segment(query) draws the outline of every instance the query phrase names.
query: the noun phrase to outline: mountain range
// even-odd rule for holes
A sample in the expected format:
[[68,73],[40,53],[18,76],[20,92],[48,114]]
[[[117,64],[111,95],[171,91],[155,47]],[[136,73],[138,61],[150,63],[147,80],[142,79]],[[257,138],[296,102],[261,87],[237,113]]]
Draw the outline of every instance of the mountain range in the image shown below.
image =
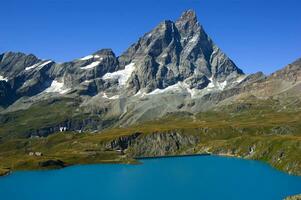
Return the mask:
[[[7,52],[0,55],[0,103],[3,113],[9,113],[30,108],[39,102],[69,98],[76,100],[80,112],[85,112],[88,118],[96,114],[100,118],[97,123],[86,123],[76,122],[76,128],[66,124],[70,130],[80,129],[85,130],[92,125],[93,129],[98,130],[104,127],[96,125],[99,121],[110,120],[105,126],[125,126],[141,121],[151,120],[175,112],[185,112],[196,113],[213,108],[222,103],[230,102],[242,95],[250,94],[260,98],[265,98],[300,89],[300,59],[282,70],[276,72],[268,77],[260,72],[254,74],[246,75],[235,64],[212,40],[206,33],[198,21],[194,11],[188,9],[176,22],[165,20],[151,31],[147,33],[121,55],[117,57],[111,49],[102,49],[90,55],[66,63],[57,63],[51,60],[42,60],[31,54],[27,55],[22,53]],[[67,122],[63,121],[51,126],[62,126]],[[80,115],[75,109],[73,116]],[[71,116],[67,121],[73,121]]]
[[[284,117],[279,126],[276,121],[291,112],[300,117],[301,101],[301,58],[268,76],[260,72],[253,74],[245,74],[211,39],[200,24],[194,11],[188,10],[183,13],[177,21],[166,20],[144,35],[119,56],[115,55],[111,49],[102,49],[84,57],[60,64],[52,60],[41,60],[34,55],[14,52],[6,52],[0,55],[0,143],[18,138],[23,139],[44,137],[62,131],[94,133],[102,133],[108,130],[136,127],[142,124],[153,128],[152,132],[157,132],[158,121],[162,120],[165,130],[176,130],[168,127],[180,118],[185,120],[185,125],[199,121],[199,125],[212,119],[210,113],[217,113],[213,120],[215,125],[225,124],[227,119],[220,117],[220,113],[231,113],[231,117],[241,116],[242,121],[227,125],[240,133],[258,123],[246,125],[247,121],[251,121],[256,118],[261,123],[260,118],[273,113],[275,124],[271,121],[267,122],[269,129],[260,128],[256,127],[256,134],[262,133],[266,131],[270,134],[295,134],[301,127],[293,116],[286,124]],[[120,139],[112,143],[112,148],[128,147],[132,140],[139,136],[135,134],[129,138]],[[293,165],[293,173],[299,174],[301,167]],[[190,137],[183,143],[194,145]],[[134,156],[155,154],[143,154],[140,149],[141,154],[133,153]],[[165,155],[160,150],[154,155]],[[269,114],[256,115],[265,112]],[[178,132],[174,137],[179,138]],[[164,147],[152,146],[159,149]],[[255,115],[248,115],[254,111]],[[206,113],[205,118],[201,113]],[[201,141],[197,139],[194,143]]]

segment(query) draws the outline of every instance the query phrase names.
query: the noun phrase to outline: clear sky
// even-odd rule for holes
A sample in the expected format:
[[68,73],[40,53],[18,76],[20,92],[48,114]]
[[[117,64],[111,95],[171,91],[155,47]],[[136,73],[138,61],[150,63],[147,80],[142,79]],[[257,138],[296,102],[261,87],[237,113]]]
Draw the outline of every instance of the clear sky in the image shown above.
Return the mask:
[[195,10],[201,23],[206,31],[219,47],[241,68],[247,73],[262,71],[268,74],[301,57],[301,0],[97,0],[1,0],[0,19],[0,52],[11,51],[19,51],[27,53],[32,53],[43,59],[52,59],[59,62],[67,61],[87,55],[102,48],[112,48],[116,54],[120,54],[146,32],[150,31],[154,27],[161,21],[165,19],[176,20],[184,10],[191,9]]

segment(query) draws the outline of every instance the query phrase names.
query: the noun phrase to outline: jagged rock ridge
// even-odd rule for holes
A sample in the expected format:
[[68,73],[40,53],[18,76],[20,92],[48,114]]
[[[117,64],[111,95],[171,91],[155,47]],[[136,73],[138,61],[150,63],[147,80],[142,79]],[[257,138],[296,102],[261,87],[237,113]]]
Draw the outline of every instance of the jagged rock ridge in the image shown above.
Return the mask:
[[[207,34],[197,20],[196,13],[189,9],[176,21],[165,20],[152,30],[144,35],[134,44],[127,49],[122,55],[117,57],[111,49],[102,49],[92,54],[69,62],[59,63],[49,60],[42,60],[30,54],[7,52],[0,55],[0,106],[3,115],[20,110],[29,109],[40,102],[55,102],[65,98],[72,99],[78,103],[78,107],[71,113],[69,118],[55,125],[56,129],[52,127],[46,127],[47,130],[56,130],[60,125],[73,124],[69,129],[82,129],[100,126],[94,123],[103,124],[109,124],[100,127],[115,126],[124,126],[143,121],[159,118],[169,113],[180,112],[196,113],[214,108],[222,104],[228,104],[248,95],[253,95],[259,98],[266,98],[277,95],[281,96],[285,90],[286,95],[295,95],[300,88],[300,60],[277,72],[268,77],[261,73],[246,75],[233,62],[212,40]],[[78,117],[74,125],[73,115],[86,116],[80,118],[84,122],[78,122]],[[5,121],[10,117],[4,117]],[[36,134],[39,131],[32,131]],[[41,125],[41,129],[46,128]]]
[[[8,52],[1,55],[0,69],[2,79],[10,84],[10,88],[15,94],[15,99],[25,96],[33,96],[42,92],[51,86],[55,87],[47,91],[62,93],[74,91],[74,90],[80,94],[94,95],[100,92],[109,91],[124,93],[117,90],[122,86],[126,86],[127,89],[126,94],[133,94],[141,90],[147,93],[157,89],[162,89],[180,82],[185,82],[188,88],[204,89],[211,82],[216,81],[219,83],[235,78],[243,73],[212,41],[198,22],[195,13],[190,10],[185,12],[176,22],[168,21],[164,21],[151,31],[142,37],[119,57],[117,58],[111,49],[105,49],[98,51],[91,55],[69,62],[59,64],[49,60],[44,61],[37,58],[33,55],[26,55],[22,53],[18,53]],[[101,78],[107,73],[117,72],[119,69],[122,72],[117,75],[106,78]],[[122,85],[120,80],[123,79]]]

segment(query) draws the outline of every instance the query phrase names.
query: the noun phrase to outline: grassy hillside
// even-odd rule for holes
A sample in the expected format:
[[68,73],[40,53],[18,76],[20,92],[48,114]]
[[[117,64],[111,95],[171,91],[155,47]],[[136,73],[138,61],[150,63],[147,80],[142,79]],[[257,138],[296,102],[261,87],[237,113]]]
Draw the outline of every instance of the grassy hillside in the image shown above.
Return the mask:
[[[139,139],[143,141],[148,135],[165,134],[175,132],[185,137],[191,135],[197,135],[201,139],[192,145],[180,147],[177,151],[167,152],[169,154],[202,153],[206,152],[223,155],[244,157],[242,158],[261,160],[268,163],[281,170],[294,174],[301,175],[301,111],[297,110],[284,110],[270,109],[268,102],[266,106],[261,106],[264,104],[249,104],[249,102],[245,102],[240,104],[225,106],[216,111],[201,113],[196,115],[192,115],[188,113],[179,113],[171,114],[162,119],[141,123],[130,127],[106,129],[98,133],[91,133],[87,132],[81,133],[69,132],[53,134],[47,137],[37,138],[5,138],[0,141],[0,169],[4,170],[11,169],[32,169],[55,168],[82,163],[137,163],[131,156],[130,152],[136,151],[143,152],[151,151],[152,146],[148,144],[149,141],[135,147],[129,146],[127,150],[122,153],[109,147],[112,141],[118,141],[118,138],[125,138],[136,133],[140,133]],[[31,156],[29,152],[41,152],[43,156]],[[3,132],[9,126],[1,127]],[[39,119],[45,123],[49,123],[47,120]],[[166,146],[170,145],[170,141],[166,141]],[[25,120],[24,116],[19,120]],[[52,116],[50,114],[47,119]],[[53,111],[56,111],[54,106]]]

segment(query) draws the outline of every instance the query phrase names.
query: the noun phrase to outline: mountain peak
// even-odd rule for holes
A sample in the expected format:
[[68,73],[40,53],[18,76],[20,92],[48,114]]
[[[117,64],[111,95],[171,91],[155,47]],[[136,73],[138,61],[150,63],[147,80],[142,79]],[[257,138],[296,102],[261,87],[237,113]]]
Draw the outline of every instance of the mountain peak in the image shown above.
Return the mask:
[[195,34],[195,33],[200,31],[202,29],[198,22],[196,14],[193,10],[188,10],[184,12],[183,12],[179,19],[175,22],[176,26],[178,29],[182,37],[188,37]]
[[129,79],[129,87],[136,91],[143,89],[148,92],[158,89],[163,89],[182,81],[188,84],[190,88],[194,88],[201,89],[206,87],[211,78],[220,83],[227,81],[231,83],[230,79],[234,79],[238,76],[243,73],[233,62],[230,58],[219,49],[209,37],[198,22],[195,12],[187,9],[175,23],[168,20],[163,21],[151,31],[140,38],[138,42],[133,45],[124,53],[118,59],[120,64],[122,64],[122,68],[131,63],[135,63],[135,70],[133,74]]
[[99,55],[110,56],[114,56],[115,58],[115,55],[112,49],[108,48],[104,48],[106,49],[101,49],[97,51],[94,53],[92,54]]
[[186,22],[190,21],[188,22],[195,22],[193,23],[197,22],[197,18],[196,14],[194,10],[189,9],[189,10],[186,11],[182,13],[182,14],[178,21]]

